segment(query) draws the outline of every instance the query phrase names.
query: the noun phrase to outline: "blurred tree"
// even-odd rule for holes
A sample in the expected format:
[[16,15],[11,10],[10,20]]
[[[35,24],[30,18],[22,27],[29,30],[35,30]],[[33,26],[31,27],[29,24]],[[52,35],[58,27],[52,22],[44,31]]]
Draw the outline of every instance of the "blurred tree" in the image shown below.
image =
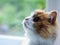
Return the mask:
[[[45,7],[45,1],[47,0],[0,0],[0,24],[5,24],[9,25],[11,31],[15,31],[15,29],[17,33],[17,31],[22,31],[23,30],[22,26],[22,22],[24,18],[30,14],[30,12],[36,9],[44,9]],[[19,33],[20,33],[21,32],[19,32]]]

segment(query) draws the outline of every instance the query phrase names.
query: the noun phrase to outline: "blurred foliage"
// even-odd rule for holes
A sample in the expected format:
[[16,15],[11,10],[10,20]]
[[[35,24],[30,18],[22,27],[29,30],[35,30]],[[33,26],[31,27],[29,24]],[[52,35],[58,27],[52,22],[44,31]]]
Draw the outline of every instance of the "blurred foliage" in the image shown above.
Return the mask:
[[11,31],[22,31],[23,30],[22,26],[22,22],[25,17],[30,15],[30,12],[36,9],[44,9],[45,7],[45,1],[47,0],[0,0],[0,24],[5,24],[9,25]]

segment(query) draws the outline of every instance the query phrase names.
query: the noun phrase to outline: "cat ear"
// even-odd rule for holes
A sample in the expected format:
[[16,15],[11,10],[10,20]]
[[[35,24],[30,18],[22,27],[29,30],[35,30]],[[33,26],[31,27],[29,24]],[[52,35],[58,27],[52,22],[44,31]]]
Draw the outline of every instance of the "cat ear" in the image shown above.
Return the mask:
[[57,15],[57,12],[55,11],[51,11],[50,16],[50,20],[51,24],[55,24],[56,19]]

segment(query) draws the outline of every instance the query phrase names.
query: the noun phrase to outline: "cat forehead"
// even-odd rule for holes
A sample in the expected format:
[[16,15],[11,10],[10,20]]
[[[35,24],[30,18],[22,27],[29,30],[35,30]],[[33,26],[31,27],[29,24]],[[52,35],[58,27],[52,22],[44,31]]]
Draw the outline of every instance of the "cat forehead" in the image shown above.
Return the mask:
[[33,13],[33,17],[42,17],[45,18],[43,17],[47,18],[49,15],[49,13],[42,10],[35,10]]
[[42,14],[46,13],[42,10],[35,10],[34,13],[34,14],[38,15],[36,14]]

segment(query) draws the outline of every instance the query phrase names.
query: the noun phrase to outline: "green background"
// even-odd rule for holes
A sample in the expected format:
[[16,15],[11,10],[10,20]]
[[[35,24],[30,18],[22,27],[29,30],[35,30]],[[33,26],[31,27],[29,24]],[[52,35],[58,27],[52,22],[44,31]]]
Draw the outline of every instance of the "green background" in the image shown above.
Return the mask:
[[[46,1],[45,3],[46,0],[0,0],[0,24],[4,24],[8,25],[9,29],[10,35],[13,35],[22,36],[24,32],[22,25],[22,22],[25,17],[30,15],[31,11],[38,9],[45,9],[45,5]],[[9,34],[9,33],[8,32],[8,34]]]

